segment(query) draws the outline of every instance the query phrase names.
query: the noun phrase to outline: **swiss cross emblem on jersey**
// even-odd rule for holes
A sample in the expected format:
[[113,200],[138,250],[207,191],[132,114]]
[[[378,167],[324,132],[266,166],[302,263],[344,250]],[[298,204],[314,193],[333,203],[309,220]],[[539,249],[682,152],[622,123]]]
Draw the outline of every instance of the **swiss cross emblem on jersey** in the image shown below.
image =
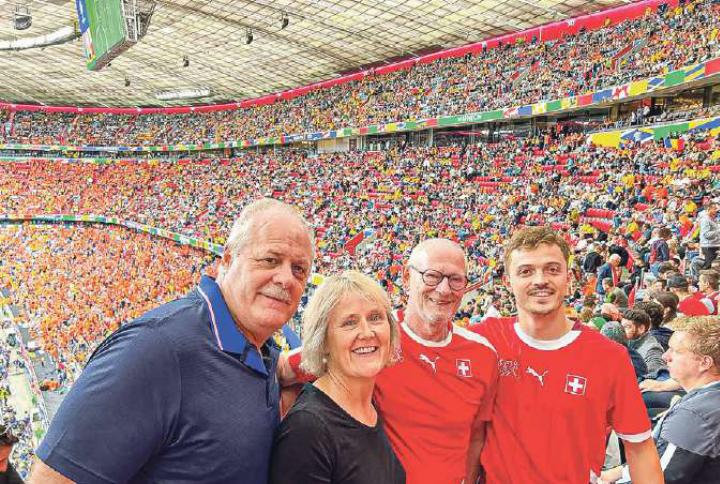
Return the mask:
[[587,385],[587,380],[585,377],[568,374],[567,373],[565,387],[565,392],[574,395],[584,395],[586,391]]
[[472,377],[471,361],[467,359],[456,359],[456,364],[457,372],[458,376],[469,378]]

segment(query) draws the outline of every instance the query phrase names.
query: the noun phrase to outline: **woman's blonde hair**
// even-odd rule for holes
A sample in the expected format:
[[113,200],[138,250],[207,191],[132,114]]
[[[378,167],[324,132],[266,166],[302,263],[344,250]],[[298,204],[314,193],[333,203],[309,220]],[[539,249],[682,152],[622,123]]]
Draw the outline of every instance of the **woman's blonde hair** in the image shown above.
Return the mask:
[[302,338],[303,342],[301,368],[305,371],[319,377],[327,373],[327,358],[328,352],[326,346],[330,314],[347,294],[358,295],[383,307],[390,326],[390,358],[387,365],[395,363],[399,358],[400,346],[399,333],[396,319],[393,314],[389,298],[383,289],[374,280],[358,271],[345,271],[340,274],[328,277],[316,290],[305,310],[302,318],[303,322]]

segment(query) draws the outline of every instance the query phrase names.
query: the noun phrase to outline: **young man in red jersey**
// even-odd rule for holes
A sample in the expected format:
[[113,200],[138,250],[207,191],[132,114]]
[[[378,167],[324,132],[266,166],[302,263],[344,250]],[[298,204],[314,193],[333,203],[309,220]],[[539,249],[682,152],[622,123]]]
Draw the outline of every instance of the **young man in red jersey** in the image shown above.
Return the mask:
[[651,428],[635,378],[632,365],[625,349],[601,335],[566,317],[564,299],[568,293],[570,277],[568,269],[569,247],[565,240],[548,227],[532,227],[517,231],[505,248],[505,262],[507,282],[516,300],[518,315],[515,321],[489,319],[473,328],[489,340],[498,353],[499,379],[493,419],[488,427],[482,462],[488,484],[582,483],[597,482],[604,460],[606,438],[611,427],[624,442],[626,455],[634,482],[648,484],[663,482],[659,460],[650,432]]
[[700,275],[698,281],[698,285],[701,301],[709,306],[712,315],[716,315],[720,314],[720,275],[716,270],[708,269],[700,272]]
[[[408,294],[408,300],[400,330],[402,358],[400,362],[383,370],[376,380],[374,399],[377,409],[383,418],[388,437],[405,470],[408,484],[448,484],[475,483],[480,469],[480,453],[484,443],[486,423],[491,417],[493,399],[497,380],[497,359],[495,351],[485,338],[453,324],[453,319],[459,307],[467,285],[465,253],[459,245],[447,239],[428,239],[415,247],[403,271],[403,282]],[[290,369],[287,364],[279,376],[283,384],[293,381],[299,365],[299,352],[290,355]]]

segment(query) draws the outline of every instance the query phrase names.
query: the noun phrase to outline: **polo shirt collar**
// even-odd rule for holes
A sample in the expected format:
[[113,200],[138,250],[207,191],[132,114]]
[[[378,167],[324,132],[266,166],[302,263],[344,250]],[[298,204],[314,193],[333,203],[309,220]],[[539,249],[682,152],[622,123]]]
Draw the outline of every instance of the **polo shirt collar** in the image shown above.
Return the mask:
[[[203,274],[198,289],[200,294],[207,304],[210,315],[210,324],[213,336],[220,350],[238,356],[243,363],[253,370],[267,376],[268,372],[261,355],[257,348],[251,344],[235,324],[228,307],[224,300],[218,284],[209,276]],[[270,345],[267,341],[264,345]]]
[[720,390],[720,380],[715,380],[717,381],[710,382],[698,388],[692,390],[688,392],[686,396],[695,395],[705,393],[709,391],[713,391]]

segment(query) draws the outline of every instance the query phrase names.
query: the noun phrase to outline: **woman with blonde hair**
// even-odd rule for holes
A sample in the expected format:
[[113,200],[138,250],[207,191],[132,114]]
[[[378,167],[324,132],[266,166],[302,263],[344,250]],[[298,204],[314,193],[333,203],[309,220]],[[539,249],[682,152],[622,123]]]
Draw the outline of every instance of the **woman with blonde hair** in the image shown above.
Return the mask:
[[276,436],[270,472],[270,484],[336,483],[351,484],[388,484],[405,483],[405,472],[390,445],[384,430],[382,421],[372,401],[376,376],[382,369],[396,361],[399,355],[399,333],[387,295],[375,281],[357,271],[348,271],[328,278],[315,292],[303,315],[302,369],[318,377],[314,383],[305,385],[295,404],[282,423]]

